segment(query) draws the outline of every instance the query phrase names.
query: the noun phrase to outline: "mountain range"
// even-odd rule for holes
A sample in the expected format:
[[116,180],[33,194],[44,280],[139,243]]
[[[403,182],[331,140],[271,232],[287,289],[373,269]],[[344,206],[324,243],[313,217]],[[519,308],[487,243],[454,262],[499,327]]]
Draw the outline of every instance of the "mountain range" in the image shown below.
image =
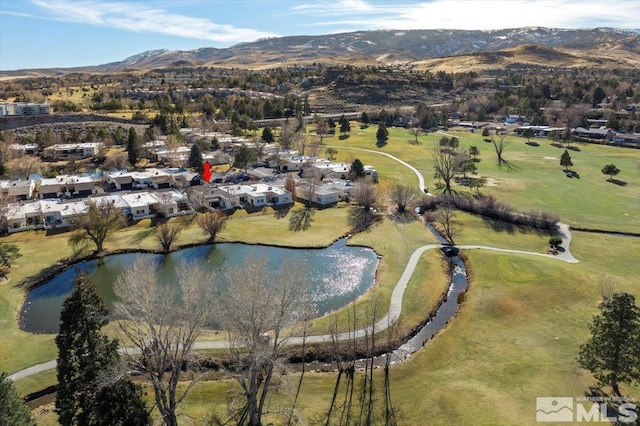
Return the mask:
[[[537,46],[547,48],[535,51],[542,54],[542,64],[550,56],[556,57],[561,56],[560,64],[565,66],[596,65],[609,58],[615,58],[618,67],[636,67],[640,62],[640,30],[628,30],[608,28],[584,29],[568,29],[537,27],[518,28],[485,31],[475,30],[400,30],[359,31],[346,33],[310,36],[293,36],[262,39],[254,42],[238,44],[228,48],[212,48],[208,47],[192,50],[152,50],[129,57],[121,61],[86,67],[31,70],[41,75],[75,72],[116,72],[126,70],[144,70],[164,67],[209,66],[260,68],[315,62],[373,65],[408,63],[428,65],[433,58],[453,58],[457,60],[466,55],[476,56],[482,53],[489,53],[490,60],[480,59],[481,64],[495,62],[495,53],[500,52],[503,59],[523,50],[513,49],[519,46]],[[523,51],[528,54],[533,53],[530,48]],[[10,73],[24,73],[25,69]]]

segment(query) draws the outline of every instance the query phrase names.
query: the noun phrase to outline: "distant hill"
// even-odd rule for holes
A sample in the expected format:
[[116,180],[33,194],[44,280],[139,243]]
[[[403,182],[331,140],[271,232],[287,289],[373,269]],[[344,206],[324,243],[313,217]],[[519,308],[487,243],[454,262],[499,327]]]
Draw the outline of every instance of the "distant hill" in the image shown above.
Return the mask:
[[525,67],[530,68],[536,66],[548,68],[597,67],[626,68],[640,68],[640,54],[634,52],[621,49],[561,49],[537,45],[528,44],[492,52],[484,52],[427,59],[410,63],[414,68],[420,70],[429,70],[433,72],[443,71],[456,73],[468,71],[474,71],[479,72],[497,69],[516,68]]
[[[254,42],[239,44],[225,49],[207,48],[185,51],[160,49],[141,53],[120,61],[96,66],[60,69],[23,70],[8,72],[0,72],[0,75],[57,74],[69,72],[110,72],[126,70],[142,70],[180,64],[195,66],[234,66],[250,68],[264,68],[296,63],[323,62],[352,63],[355,57],[360,64],[415,63],[426,65],[432,58],[455,57],[485,53],[497,53],[475,58],[488,63],[494,61],[498,66],[510,56],[524,55],[532,58],[553,55],[553,66],[595,66],[608,56],[616,60],[616,66],[635,67],[640,56],[640,31],[607,28],[587,29],[565,29],[538,27],[519,28],[485,31],[451,30],[365,31],[313,36],[295,36],[265,39]],[[530,46],[523,51],[512,49],[522,45]],[[534,51],[532,45],[551,49]]]

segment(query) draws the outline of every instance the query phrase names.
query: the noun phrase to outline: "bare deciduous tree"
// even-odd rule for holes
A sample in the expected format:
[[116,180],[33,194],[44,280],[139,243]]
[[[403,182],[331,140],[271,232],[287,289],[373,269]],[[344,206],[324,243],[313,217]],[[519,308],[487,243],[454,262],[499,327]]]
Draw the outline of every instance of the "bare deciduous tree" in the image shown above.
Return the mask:
[[324,136],[328,133],[329,129],[327,121],[321,116],[316,114],[315,116],[314,114],[314,120],[316,132],[320,137],[320,144],[323,144],[323,140]]
[[494,147],[497,157],[499,167],[505,166],[509,169],[512,169],[513,167],[510,162],[504,159],[503,154],[504,151],[511,142],[506,140],[507,134],[503,132],[504,133],[497,133],[491,136],[491,141]]
[[350,195],[357,205],[367,210],[369,210],[377,204],[378,198],[378,193],[376,185],[368,178],[364,178],[356,181],[350,193]]
[[163,253],[167,253],[170,251],[171,247],[181,232],[182,230],[178,225],[165,222],[156,227],[156,234],[155,239],[160,243],[161,247]]
[[390,198],[393,203],[396,204],[398,213],[402,213],[406,212],[408,207],[412,206],[412,205],[417,198],[417,194],[413,187],[405,186],[397,184],[393,185],[390,191]]
[[458,231],[458,222],[455,220],[456,216],[456,211],[453,203],[447,202],[440,205],[436,211],[425,213],[425,219],[438,227],[438,231],[442,233],[445,239],[455,245],[454,238]]
[[214,241],[216,236],[224,227],[228,216],[224,212],[218,211],[213,212],[205,213],[197,215],[196,221],[197,225],[205,232],[209,234],[208,242],[211,243]]
[[68,242],[75,250],[84,249],[90,241],[96,245],[96,253],[102,252],[104,248],[104,244],[111,234],[125,225],[125,219],[124,215],[116,206],[114,201],[107,201],[97,200],[89,203],[87,212],[78,216],[73,222],[73,227],[75,231],[69,238]]
[[7,174],[11,176],[23,179],[27,179],[32,173],[41,174],[45,173],[49,168],[48,164],[43,162],[39,157],[24,155],[9,161],[5,165],[7,170]]
[[186,263],[181,264],[177,270],[178,286],[158,284],[156,262],[150,257],[140,257],[135,261],[133,266],[119,277],[115,285],[115,292],[118,298],[114,308],[121,332],[135,349],[126,356],[130,368],[141,373],[152,385],[155,397],[155,402],[164,423],[168,426],[177,426],[177,409],[191,388],[199,380],[197,375],[179,391],[178,382],[181,372],[193,362],[191,351],[204,326],[210,321],[211,301],[211,290],[205,286],[209,283],[201,269]]
[[422,129],[421,128],[416,126],[417,127],[412,127],[409,131],[410,134],[414,136],[414,139],[409,142],[414,145],[419,145],[420,143],[420,141],[418,139],[419,135],[422,133]]
[[286,150],[291,149],[294,145],[295,138],[297,133],[294,125],[291,125],[287,120],[281,130],[280,134],[279,143],[282,148]]
[[294,133],[293,139],[293,143],[295,148],[300,154],[300,155],[304,156],[306,151],[308,141],[305,133],[299,131]]
[[444,185],[443,193],[448,194],[455,192],[451,187],[452,181],[458,174],[458,161],[459,153],[457,149],[455,148],[442,149],[437,146],[434,146],[432,153],[433,158],[434,172],[435,177],[441,179]]
[[178,148],[183,145],[182,141],[176,136],[171,134],[166,137],[164,142],[166,150],[168,154],[170,164],[172,167],[176,167],[183,166],[183,162],[178,158],[177,153]]
[[126,154],[122,152],[114,152],[108,154],[105,159],[105,161],[102,167],[106,170],[114,170],[112,169],[120,170],[125,169],[127,165],[128,160]]
[[266,410],[290,416],[290,409],[269,407],[269,395],[277,392],[284,377],[280,373],[279,363],[283,348],[291,336],[298,332],[301,325],[309,318],[307,283],[304,266],[288,261],[275,268],[268,265],[265,259],[251,259],[240,267],[227,269],[226,274],[231,285],[218,288],[219,298],[225,302],[216,305],[215,316],[217,321],[229,335],[231,359],[235,378],[243,390],[237,395],[240,402],[232,416],[235,424],[262,425],[262,417]]
[[290,192],[291,194],[292,199],[295,203],[296,197],[297,199],[296,185],[295,180],[292,173],[288,173],[284,181],[284,189]]

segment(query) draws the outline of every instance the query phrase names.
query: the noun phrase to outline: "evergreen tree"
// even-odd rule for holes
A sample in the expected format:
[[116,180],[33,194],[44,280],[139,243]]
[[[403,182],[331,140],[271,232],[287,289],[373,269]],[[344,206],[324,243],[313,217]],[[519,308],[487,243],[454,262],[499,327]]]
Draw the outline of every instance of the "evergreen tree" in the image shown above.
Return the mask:
[[382,122],[378,124],[378,128],[376,134],[376,138],[378,142],[384,142],[388,139],[389,133],[386,126],[383,122]]
[[475,162],[476,158],[480,153],[479,148],[478,150],[477,146],[471,146],[468,150],[469,156],[470,154],[473,158]]
[[350,172],[354,180],[365,176],[365,172],[363,163],[358,159],[356,157],[352,163]]
[[275,139],[272,129],[269,127],[265,127],[262,132],[262,137],[261,135],[262,140],[266,143],[272,143],[276,140]]
[[18,247],[14,244],[8,243],[0,240],[0,277],[6,277],[6,276],[15,260],[22,256]]
[[129,162],[134,168],[138,160],[138,153],[139,149],[138,144],[139,138],[137,133],[133,127],[130,127],[128,136],[126,148]]
[[331,134],[335,134],[335,131],[336,125],[333,119],[331,118],[330,117],[327,121],[327,124],[329,128],[329,133]]
[[589,327],[592,334],[591,339],[580,347],[578,361],[580,366],[590,371],[598,381],[600,386],[610,385],[616,396],[620,396],[619,383],[640,383],[640,309],[635,304],[635,297],[627,293],[614,293],[610,300],[603,302],[601,315],[593,318],[593,322]]
[[246,172],[248,165],[256,160],[257,156],[254,150],[250,148],[245,145],[241,145],[237,150],[234,158],[233,167],[241,168]]
[[568,168],[574,165],[572,163],[570,154],[569,154],[567,149],[565,149],[565,150],[561,156],[560,161],[560,165],[564,168],[565,172],[568,172]]
[[342,115],[339,122],[340,126],[340,132],[343,134],[350,132],[350,125],[349,120],[346,119],[344,115]]
[[102,388],[98,396],[98,403],[96,411],[97,425],[102,426],[143,426],[152,424],[150,415],[142,396],[143,395],[141,387],[126,379],[120,379],[112,385]]
[[204,170],[202,155],[200,148],[198,144],[194,144],[191,148],[190,154],[188,160],[188,166],[192,168],[196,173],[201,174]]
[[601,171],[603,174],[608,175],[610,176],[609,181],[612,181],[614,176],[615,176],[620,173],[620,169],[614,164],[607,164],[609,165],[605,165]]
[[365,125],[369,124],[369,117],[367,113],[366,112],[362,112],[360,121],[361,121],[362,124]]
[[[60,326],[59,333],[55,340],[58,348],[57,371],[58,386],[55,406],[60,424],[64,426],[71,425],[144,424],[149,422],[132,423],[127,420],[143,418],[145,412],[144,403],[140,398],[140,391],[122,382],[124,378],[110,386],[103,386],[103,381],[107,381],[106,376],[117,367],[119,356],[117,350],[118,344],[117,340],[111,340],[100,331],[108,322],[108,311],[104,301],[85,273],[79,273],[74,282],[74,289],[64,303],[60,315]],[[115,421],[103,423],[103,416],[108,412],[116,413],[109,418]],[[122,419],[119,424],[115,418]]]
[[12,381],[7,376],[6,372],[0,372],[0,425],[23,426],[30,426],[35,425],[30,411],[19,394]]

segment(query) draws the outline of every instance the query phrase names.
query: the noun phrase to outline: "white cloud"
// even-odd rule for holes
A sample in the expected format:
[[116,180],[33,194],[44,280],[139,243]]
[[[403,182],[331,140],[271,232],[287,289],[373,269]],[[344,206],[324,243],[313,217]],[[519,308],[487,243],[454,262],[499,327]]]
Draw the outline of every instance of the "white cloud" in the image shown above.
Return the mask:
[[222,43],[231,43],[245,41],[252,41],[260,38],[277,36],[277,34],[246,28],[240,28],[229,25],[217,24],[206,18],[201,18],[167,12],[165,9],[154,8],[142,3],[118,2],[108,2],[91,0],[78,2],[67,0],[31,0],[32,3],[50,14],[51,19],[120,29],[143,33],[155,33]]
[[292,8],[292,12],[324,18],[311,24],[315,26],[348,26],[354,29],[453,29],[480,30],[534,26],[569,28],[615,27],[620,28],[638,28],[638,0],[619,0],[615,3],[607,0],[578,1],[574,0],[493,0],[486,1],[466,0],[440,0],[394,3],[389,2],[385,4],[361,0],[343,0],[331,3],[317,2],[310,4],[303,4]]

